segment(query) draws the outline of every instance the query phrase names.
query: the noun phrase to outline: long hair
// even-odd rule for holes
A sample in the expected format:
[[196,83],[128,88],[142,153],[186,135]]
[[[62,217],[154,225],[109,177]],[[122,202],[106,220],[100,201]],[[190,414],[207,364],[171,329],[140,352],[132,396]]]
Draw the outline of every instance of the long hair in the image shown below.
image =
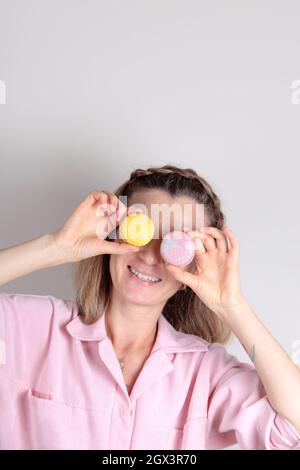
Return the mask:
[[[209,225],[220,229],[224,226],[225,218],[220,206],[220,200],[206,180],[198,175],[194,170],[189,168],[185,169],[170,165],[151,167],[147,169],[137,169],[130,174],[130,178],[113,192],[118,197],[127,196],[127,202],[135,191],[143,189],[162,189],[166,191],[172,196],[186,196],[195,199],[198,203],[203,204],[209,221]],[[214,312],[209,309],[193,291],[188,285],[184,290],[180,289],[168,299],[163,309],[162,313],[176,330],[201,337],[210,342],[226,343],[231,338],[231,332],[227,325],[220,320]],[[104,254],[82,260],[74,264],[73,277],[76,293],[76,303],[78,307],[78,312],[83,322],[87,324],[93,323],[98,319],[110,300],[111,289],[112,285],[109,267],[110,254]]]

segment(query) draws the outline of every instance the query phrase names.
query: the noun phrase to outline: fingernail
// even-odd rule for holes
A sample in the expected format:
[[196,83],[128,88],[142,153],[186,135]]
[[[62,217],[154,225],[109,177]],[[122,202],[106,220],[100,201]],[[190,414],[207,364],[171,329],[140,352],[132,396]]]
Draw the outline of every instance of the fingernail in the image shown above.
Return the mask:
[[96,215],[99,216],[103,217],[105,214],[105,212],[100,208],[101,209],[97,209]]

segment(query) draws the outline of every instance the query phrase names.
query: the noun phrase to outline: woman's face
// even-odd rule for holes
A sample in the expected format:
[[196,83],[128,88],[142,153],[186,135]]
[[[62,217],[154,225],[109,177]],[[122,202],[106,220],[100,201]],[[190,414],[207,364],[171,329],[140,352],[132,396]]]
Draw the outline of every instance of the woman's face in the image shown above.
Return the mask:
[[[159,228],[156,222],[156,236],[148,244],[140,248],[139,253],[131,253],[119,255],[110,255],[110,271],[113,287],[113,291],[116,291],[120,300],[126,302],[130,302],[134,304],[151,305],[165,304],[169,298],[183,285],[175,279],[171,273],[167,271],[165,263],[160,254],[160,246],[163,236],[170,230],[174,229],[174,219],[166,224],[162,214],[159,219]],[[171,206],[179,204],[178,208],[180,211],[184,204],[189,204],[193,215],[188,215],[188,219],[184,216],[181,229],[185,226],[188,226],[190,230],[195,228],[195,210],[197,203],[194,199],[184,196],[174,198],[165,191],[157,189],[148,189],[143,191],[135,192],[127,202],[129,209],[132,205],[139,204],[143,204],[147,209],[147,214],[151,217],[151,208],[153,204],[164,204]],[[141,273],[160,280],[156,282],[143,282],[130,272],[130,267]],[[194,268],[194,260],[189,265],[183,268],[191,273]],[[118,243],[120,241],[116,240],[114,242]]]

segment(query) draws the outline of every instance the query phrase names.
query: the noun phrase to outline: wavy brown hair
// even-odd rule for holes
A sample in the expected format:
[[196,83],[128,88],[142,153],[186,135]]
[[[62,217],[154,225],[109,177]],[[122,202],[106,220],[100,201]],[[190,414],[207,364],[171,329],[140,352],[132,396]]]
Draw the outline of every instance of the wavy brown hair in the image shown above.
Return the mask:
[[[193,198],[200,204],[204,204],[205,214],[208,218],[210,226],[222,229],[225,222],[225,218],[220,206],[220,200],[206,180],[189,167],[185,169],[170,165],[151,167],[147,169],[137,169],[130,174],[130,178],[114,191],[116,197],[127,196],[127,203],[135,191],[155,188],[165,190],[172,196],[185,196]],[[201,300],[187,285],[184,290],[180,289],[168,299],[163,309],[162,313],[176,330],[195,335],[205,339],[206,341],[224,343],[228,341],[231,336],[231,331]],[[93,323],[98,319],[110,300],[111,288],[112,284],[109,267],[110,254],[104,254],[82,260],[74,264],[73,278],[76,291],[76,303],[78,307],[78,312],[83,322],[87,324]]]

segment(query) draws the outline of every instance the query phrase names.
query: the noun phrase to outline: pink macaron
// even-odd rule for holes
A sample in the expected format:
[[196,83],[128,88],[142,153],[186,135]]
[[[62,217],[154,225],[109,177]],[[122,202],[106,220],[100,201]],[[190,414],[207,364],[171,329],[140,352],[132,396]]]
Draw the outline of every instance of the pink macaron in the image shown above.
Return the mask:
[[160,252],[162,257],[166,263],[172,264],[178,266],[183,266],[189,264],[193,260],[195,252],[195,245],[193,240],[184,232],[176,230],[165,235],[161,243],[160,248]]

